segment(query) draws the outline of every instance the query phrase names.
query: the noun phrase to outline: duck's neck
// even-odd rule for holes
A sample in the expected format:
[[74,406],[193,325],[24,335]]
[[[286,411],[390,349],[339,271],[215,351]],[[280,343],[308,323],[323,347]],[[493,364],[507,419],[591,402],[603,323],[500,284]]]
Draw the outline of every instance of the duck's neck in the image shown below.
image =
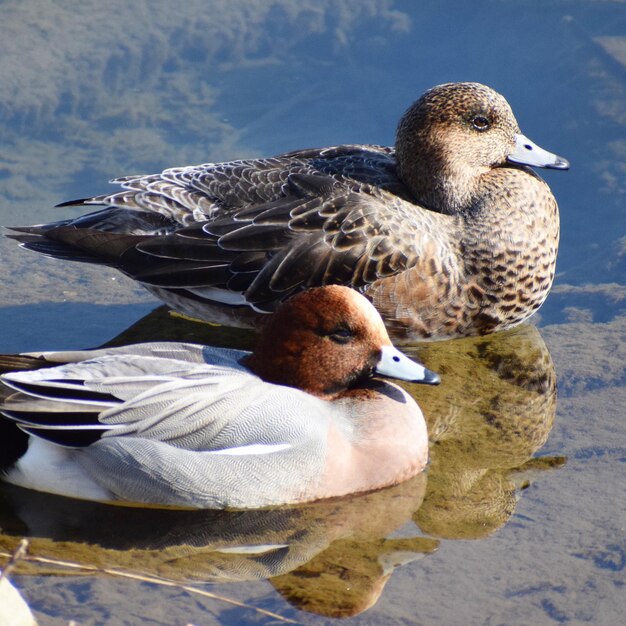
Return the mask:
[[406,160],[399,156],[397,165],[398,175],[410,191],[416,203],[436,212],[452,215],[462,215],[470,213],[474,205],[474,201],[478,194],[482,174],[486,173],[486,169],[462,167],[455,167],[455,162],[447,162],[442,159],[430,159],[428,165],[421,160],[413,161],[410,168],[406,168]]

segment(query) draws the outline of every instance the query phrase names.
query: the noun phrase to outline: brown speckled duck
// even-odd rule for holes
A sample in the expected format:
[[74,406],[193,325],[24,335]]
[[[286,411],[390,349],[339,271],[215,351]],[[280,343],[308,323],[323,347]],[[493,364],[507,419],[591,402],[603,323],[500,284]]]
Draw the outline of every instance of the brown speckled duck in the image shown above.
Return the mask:
[[559,237],[558,205],[546,183],[530,167],[568,169],[568,161],[544,150],[522,135],[507,100],[487,86],[475,83],[449,83],[432,88],[416,101],[399,121],[395,149],[373,145],[349,145],[297,151],[274,157],[167,169],[158,174],[117,178],[121,191],[66,204],[100,208],[76,219],[18,229],[14,236],[23,246],[58,258],[110,265],[130,276],[175,309],[196,317],[249,327],[296,291],[327,284],[345,284],[362,292],[373,302],[396,337],[440,339],[487,333],[517,325],[537,310],[545,300],[553,280]]

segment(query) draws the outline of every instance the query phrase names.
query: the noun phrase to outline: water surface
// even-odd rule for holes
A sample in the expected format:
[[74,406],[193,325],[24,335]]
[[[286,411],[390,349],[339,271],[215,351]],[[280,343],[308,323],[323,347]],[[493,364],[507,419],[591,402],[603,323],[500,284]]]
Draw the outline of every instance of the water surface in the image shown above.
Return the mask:
[[[353,624],[617,624],[626,608],[626,444],[624,423],[626,340],[626,8],[623,2],[580,0],[495,1],[284,0],[256,4],[239,0],[125,2],[6,0],[0,6],[0,224],[32,224],[70,215],[71,209],[53,209],[58,202],[106,191],[108,178],[180,165],[343,143],[392,143],[397,119],[415,98],[434,84],[456,80],[485,82],[507,96],[526,136],[572,161],[570,172],[543,172],[561,206],[562,235],[557,276],[552,294],[531,325],[490,338],[428,345],[414,350],[445,379],[440,388],[414,390],[430,423],[432,461],[429,473],[394,490],[339,502],[246,515],[206,514],[174,516],[90,505],[0,487],[0,551],[10,551],[22,535],[32,537],[31,553],[102,570],[142,571],[146,575],[196,583],[200,589],[271,611],[303,624],[322,624],[340,617]],[[0,352],[88,347],[108,342],[159,304],[114,271],[46,260],[0,240]],[[14,578],[43,624],[208,624],[279,623],[279,619],[180,589],[88,570],[29,563]],[[180,336],[229,345],[249,345],[250,337],[216,327],[192,328],[160,311],[135,326],[118,341]],[[257,552],[234,550],[243,544],[257,546]]]

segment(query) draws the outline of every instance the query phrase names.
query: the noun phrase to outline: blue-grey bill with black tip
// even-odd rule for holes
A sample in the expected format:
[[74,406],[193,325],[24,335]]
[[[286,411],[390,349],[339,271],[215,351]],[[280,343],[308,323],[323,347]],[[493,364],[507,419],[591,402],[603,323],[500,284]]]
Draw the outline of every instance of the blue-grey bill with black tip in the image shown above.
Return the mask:
[[427,384],[440,384],[440,378],[438,374],[429,370],[422,365],[411,359],[393,346],[383,346],[380,359],[374,369],[375,373],[383,376],[413,382]]
[[521,134],[515,134],[516,143],[513,152],[507,156],[507,160],[514,163],[536,167],[555,169],[569,169],[570,165],[569,161],[540,147],[525,136]]

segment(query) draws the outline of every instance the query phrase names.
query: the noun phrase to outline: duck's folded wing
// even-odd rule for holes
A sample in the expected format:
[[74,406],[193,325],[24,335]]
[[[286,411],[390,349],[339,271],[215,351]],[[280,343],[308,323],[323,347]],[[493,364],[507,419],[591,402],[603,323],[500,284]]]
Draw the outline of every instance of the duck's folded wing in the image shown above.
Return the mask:
[[90,199],[88,203],[157,214],[181,226],[207,220],[234,209],[275,200],[288,193],[288,177],[293,174],[327,174],[353,178],[357,181],[378,185],[387,189],[404,190],[395,172],[394,149],[382,146],[353,144],[293,151],[268,158],[238,160],[219,163],[207,163],[193,166],[170,168],[154,175],[121,177],[110,182],[122,186],[122,191]]
[[[157,385],[121,405],[110,408],[101,414],[100,421],[113,428],[106,436],[119,438],[136,437],[165,442],[176,447],[190,450],[218,452],[222,454],[234,454],[233,449],[291,444],[304,437],[308,430],[326,423],[330,410],[328,403],[296,389],[267,383],[252,374],[234,371],[227,368],[211,367],[205,374]],[[98,388],[103,391],[109,387],[106,383]]]
[[[64,445],[87,445],[107,431],[121,427],[121,423],[108,423],[101,418],[106,412],[151,392],[156,387],[183,385],[188,381],[204,379],[207,387],[228,388],[228,373],[244,373],[243,368],[237,364],[238,370],[227,365],[217,366],[200,361],[202,354],[196,354],[198,362],[186,362],[179,359],[154,356],[159,350],[146,348],[145,344],[136,350],[151,354],[129,354],[130,348],[93,351],[92,359],[38,370],[13,372],[3,375],[1,381],[3,385],[13,391],[0,406],[0,411],[28,432]],[[171,355],[178,351],[166,346],[163,353]],[[92,431],[93,437],[87,437],[87,431]],[[74,352],[65,354],[70,357],[75,356]],[[85,359],[85,353],[76,353]],[[77,431],[82,431],[81,437],[77,437]],[[51,353],[57,357],[64,353]],[[173,396],[165,396],[167,402]],[[256,378],[247,373],[248,378]]]
[[250,353],[242,350],[201,345],[185,342],[147,342],[123,346],[86,350],[43,352],[24,353],[25,355],[44,359],[51,363],[74,363],[97,360],[106,356],[113,356],[122,358],[131,357],[152,357],[164,360],[161,367],[174,367],[177,371],[180,366],[175,362],[201,363],[225,366],[245,370],[244,366],[239,362]]
[[124,422],[126,426],[112,430],[85,451],[84,467],[104,487],[122,499],[186,506],[211,507],[257,507],[292,501],[315,499],[319,481],[324,474],[328,434],[329,404],[294,389],[264,383],[259,380],[245,380],[240,377],[241,385],[217,392],[203,381],[183,385],[157,388],[118,411],[111,409],[103,419],[108,423]]
[[[379,146],[346,145],[320,149],[301,150],[272,158],[215,163],[168,169],[158,174],[118,178],[112,181],[122,187],[120,191],[64,204],[100,208],[84,216],[49,224],[12,228],[12,237],[26,247],[57,258],[110,265],[151,286],[188,290],[186,296],[232,304],[257,304],[264,310],[272,310],[278,302],[300,288],[334,282],[364,287],[377,275],[385,276],[411,264],[410,221],[404,219],[403,204],[408,206],[408,192],[397,177],[392,149]],[[368,243],[357,237],[357,231],[366,234]],[[301,274],[312,270],[313,275],[305,280]],[[354,276],[349,270],[360,261]],[[288,243],[278,251],[276,247],[287,239]]]
[[447,245],[436,240],[431,234],[439,231],[436,222],[451,219],[444,215],[423,210],[394,195],[368,185],[355,186],[327,176],[293,175],[289,179],[292,194],[276,201],[241,210],[219,220],[195,225],[166,236],[144,240],[136,246],[136,252],[147,257],[134,267],[128,265],[121,269],[141,282],[161,288],[186,289],[201,298],[232,303],[232,294],[240,294],[241,302],[265,311],[274,310],[278,304],[298,290],[329,284],[343,284],[362,290],[377,280],[400,273],[417,264],[426,247]]
[[299,390],[267,383],[243,369],[203,363],[190,363],[152,356],[125,354],[109,354],[91,360],[33,371],[9,373],[1,377],[2,383],[15,391],[0,407],[0,411],[26,429],[42,436],[49,430],[55,430],[55,442],[64,443],[63,431],[91,428],[106,437],[137,437],[165,442],[181,449],[218,451],[260,444],[284,444],[294,441],[317,420],[325,420],[329,410],[328,404]]

